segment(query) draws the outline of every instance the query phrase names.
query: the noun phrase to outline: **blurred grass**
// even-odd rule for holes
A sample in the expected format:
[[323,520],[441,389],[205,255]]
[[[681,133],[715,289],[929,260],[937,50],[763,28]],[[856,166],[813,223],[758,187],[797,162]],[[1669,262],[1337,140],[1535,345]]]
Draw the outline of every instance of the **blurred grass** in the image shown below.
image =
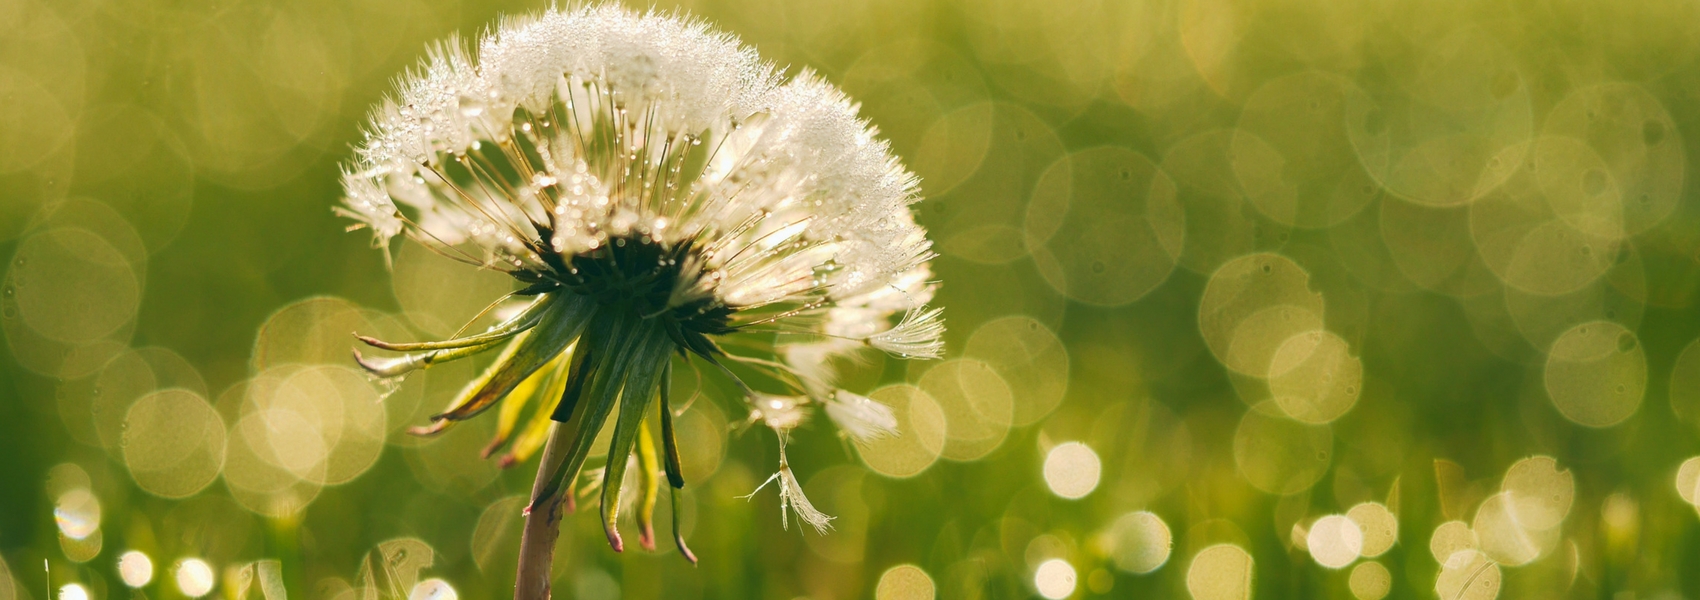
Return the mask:
[[[1532,566],[1504,568],[1503,597],[1700,597],[1700,527],[1672,481],[1698,445],[1700,216],[1688,171],[1700,93],[1698,6],[1687,2],[1337,2],[1294,0],[1143,2],[853,2],[753,0],[684,6],[792,70],[814,68],[849,91],[925,183],[920,215],[944,255],[936,262],[952,358],[966,355],[982,325],[1017,314],[1061,339],[1067,361],[998,373],[1013,392],[1015,426],[981,461],[942,461],[912,480],[852,469],[858,455],[820,429],[802,434],[791,452],[819,506],[844,518],[835,536],[820,541],[777,528],[774,499],[740,500],[772,468],[771,446],[733,432],[694,490],[696,569],[671,554],[609,553],[589,519],[575,519],[556,589],[575,597],[684,598],[868,598],[888,567],[918,564],[946,598],[1034,596],[1034,570],[1047,558],[1066,558],[1079,575],[1074,597],[1181,597],[1192,557],[1211,543],[1238,543],[1254,557],[1258,597],[1348,597],[1347,570],[1325,570],[1294,544],[1293,526],[1374,499],[1399,513],[1399,544],[1378,560],[1392,572],[1391,598],[1432,597],[1441,565],[1427,550],[1435,526],[1470,515],[1516,459],[1545,454],[1575,474],[1575,498],[1558,538]],[[181,597],[166,569],[179,557],[202,556],[222,569],[262,558],[282,559],[290,594],[329,598],[359,581],[360,560],[383,540],[413,536],[435,551],[425,575],[447,579],[468,600],[506,597],[512,568],[475,548],[484,509],[528,488],[526,468],[499,474],[468,456],[482,441],[477,430],[433,445],[391,444],[363,476],[323,490],[297,518],[266,519],[242,508],[220,481],[186,501],[150,496],[71,403],[121,348],[168,348],[196,377],[167,376],[162,358],[124,400],[196,379],[231,428],[237,415],[225,392],[259,374],[253,353],[261,326],[275,311],[309,296],[336,296],[425,332],[481,303],[427,285],[440,272],[400,251],[397,272],[328,209],[339,195],[336,174],[370,107],[433,39],[474,36],[500,15],[537,9],[530,3],[391,0],[178,3],[141,0],[0,1],[0,251],[9,264],[0,404],[0,549],[21,598],[47,595],[40,561],[52,564],[51,586],[83,582],[96,600],[126,596],[113,566],[124,548],[146,549],[158,568],[148,596]],[[1235,444],[1246,415],[1271,395],[1267,380],[1225,365],[1270,356],[1213,346],[1242,333],[1202,318],[1216,269],[1254,251],[1291,258],[1303,287],[1327,302],[1319,320],[1363,366],[1348,414],[1328,424],[1326,470],[1285,498],[1260,490]],[[1576,325],[1601,320],[1623,324],[1646,369],[1576,366],[1606,383],[1578,391],[1548,377],[1554,344]],[[104,506],[104,547],[93,561],[72,563],[53,524],[48,470],[78,464]],[[1155,512],[1175,534],[1173,555],[1150,575],[1118,571],[1104,533],[1124,513]],[[1103,481],[1080,501],[1055,497],[1041,475],[1046,449],[1078,439],[1103,457]],[[62,287],[11,296],[27,255],[63,260]],[[853,376],[860,385],[920,381],[929,365],[879,359]],[[55,251],[42,233],[70,226],[106,242]],[[1580,426],[1565,400],[1628,417],[1603,429]],[[109,331],[83,332],[96,314],[123,321]],[[433,373],[426,403],[455,377]],[[1565,234],[1548,243],[1528,232],[1543,227]],[[702,425],[710,433],[730,417],[715,411]],[[1007,338],[985,337],[989,363]],[[111,290],[136,284],[133,301]]]

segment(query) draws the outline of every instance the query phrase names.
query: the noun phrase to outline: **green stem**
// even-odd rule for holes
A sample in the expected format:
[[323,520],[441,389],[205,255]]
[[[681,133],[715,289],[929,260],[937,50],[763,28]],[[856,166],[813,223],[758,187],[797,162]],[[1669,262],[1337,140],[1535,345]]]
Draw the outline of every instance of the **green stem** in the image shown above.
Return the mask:
[[526,514],[522,536],[515,590],[515,600],[548,600],[550,596],[550,576],[553,560],[553,553],[559,533],[559,524],[563,514],[563,500],[567,494],[563,493],[544,499],[538,497],[549,488],[558,464],[564,461],[577,428],[568,423],[556,423],[546,443],[532,491],[533,504]]

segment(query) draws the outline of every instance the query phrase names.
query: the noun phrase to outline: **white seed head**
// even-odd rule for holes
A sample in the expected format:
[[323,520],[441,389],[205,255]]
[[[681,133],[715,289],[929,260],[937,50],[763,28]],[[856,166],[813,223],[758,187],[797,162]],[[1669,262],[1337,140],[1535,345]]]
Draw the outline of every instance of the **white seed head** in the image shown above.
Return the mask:
[[[873,348],[915,359],[942,355],[940,311],[924,308],[932,296],[930,241],[912,214],[919,184],[840,90],[809,70],[789,78],[736,39],[684,16],[605,5],[557,8],[503,21],[471,45],[452,39],[432,47],[424,61],[402,78],[394,95],[375,109],[367,133],[343,174],[344,198],[338,212],[370,230],[383,249],[398,235],[479,267],[525,275],[524,281],[563,280],[575,257],[632,241],[689,251],[665,256],[681,272],[665,306],[729,311],[727,336],[741,327],[763,326],[806,337],[783,338],[774,348],[805,394],[785,410],[755,405],[758,419],[782,431],[802,422],[804,403],[830,400],[833,359]],[[834,421],[855,423],[857,438],[877,432],[884,421],[854,415]]]

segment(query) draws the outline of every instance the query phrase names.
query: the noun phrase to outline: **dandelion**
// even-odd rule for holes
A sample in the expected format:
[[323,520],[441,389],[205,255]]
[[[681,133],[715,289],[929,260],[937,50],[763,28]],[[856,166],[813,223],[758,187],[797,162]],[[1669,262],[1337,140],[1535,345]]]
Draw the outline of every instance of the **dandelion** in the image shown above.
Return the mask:
[[[942,352],[940,311],[931,308],[930,243],[909,208],[918,199],[917,184],[842,93],[810,71],[786,78],[735,39],[687,18],[610,6],[584,6],[503,21],[471,51],[453,39],[436,47],[378,109],[354,160],[344,168],[342,214],[373,234],[374,246],[386,252],[397,235],[473,267],[509,273],[517,289],[491,306],[507,318],[483,331],[440,341],[401,343],[361,337],[363,343],[402,355],[355,358],[375,376],[392,379],[441,363],[497,351],[496,361],[417,434],[433,434],[499,405],[497,433],[485,451],[509,467],[542,451],[522,552],[519,597],[547,595],[547,561],[561,507],[572,509],[569,489],[583,471],[596,434],[610,418],[615,424],[600,487],[601,514],[611,547],[624,548],[616,525],[629,461],[651,482],[664,472],[676,499],[682,480],[669,385],[675,366],[732,380],[753,417],[783,437],[819,406],[858,440],[896,431],[889,409],[833,387],[832,362],[871,349],[903,357],[934,358]],[[804,500],[782,452],[779,480],[786,503],[819,529],[826,520]],[[659,485],[645,484],[635,510],[651,511]],[[652,427],[660,432],[660,459],[650,441]],[[757,373],[760,390],[740,379]],[[639,514],[649,548],[648,514]]]

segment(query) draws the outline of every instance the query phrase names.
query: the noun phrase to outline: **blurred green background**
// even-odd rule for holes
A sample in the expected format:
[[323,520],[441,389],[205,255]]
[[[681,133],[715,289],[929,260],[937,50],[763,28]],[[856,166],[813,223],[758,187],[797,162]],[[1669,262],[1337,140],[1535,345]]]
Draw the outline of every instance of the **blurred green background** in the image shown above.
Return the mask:
[[[572,517],[557,558],[558,598],[1295,598],[1700,598],[1700,533],[1696,513],[1700,412],[1700,218],[1685,148],[1700,127],[1700,4],[1688,0],[1505,2],[1383,0],[977,1],[706,0],[682,6],[794,71],[810,67],[846,89],[925,183],[918,219],[932,231],[949,332],[947,362],[908,363],[876,356],[848,368],[847,385],[898,407],[904,438],[857,448],[817,423],[797,433],[790,460],[818,508],[838,517],[829,536],[781,529],[773,493],[741,501],[777,462],[771,438],[739,430],[740,406],[713,388],[680,418],[690,490],[683,515],[701,567],[670,553],[609,552],[592,517]],[[0,256],[8,257],[0,314],[0,600],[222,597],[466,600],[508,597],[529,464],[504,472],[477,456],[492,426],[483,418],[428,441],[405,435],[473,373],[457,363],[411,379],[388,397],[348,368],[349,330],[441,337],[510,285],[400,244],[392,267],[329,209],[366,112],[433,39],[475,36],[500,15],[541,9],[536,3],[416,0],[0,0]]]

